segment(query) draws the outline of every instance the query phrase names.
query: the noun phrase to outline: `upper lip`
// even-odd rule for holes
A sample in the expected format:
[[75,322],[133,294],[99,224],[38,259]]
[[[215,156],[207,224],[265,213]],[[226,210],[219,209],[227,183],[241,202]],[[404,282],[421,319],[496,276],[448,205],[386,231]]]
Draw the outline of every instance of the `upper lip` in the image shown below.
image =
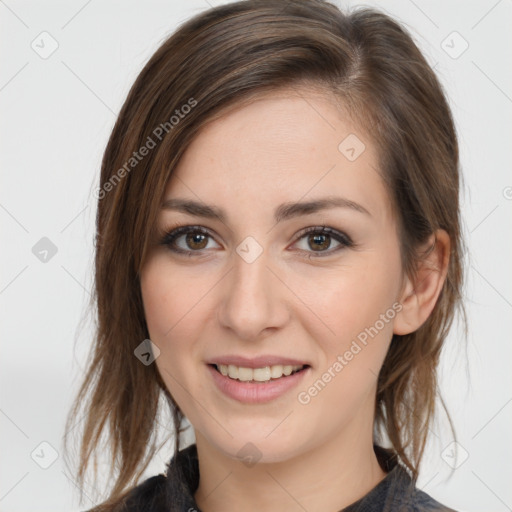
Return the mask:
[[291,358],[273,355],[264,355],[253,358],[248,358],[241,356],[229,355],[212,358],[206,362],[210,364],[234,365],[240,367],[253,368],[259,368],[276,365],[289,365],[293,366],[300,365],[304,365],[311,366],[306,362]]

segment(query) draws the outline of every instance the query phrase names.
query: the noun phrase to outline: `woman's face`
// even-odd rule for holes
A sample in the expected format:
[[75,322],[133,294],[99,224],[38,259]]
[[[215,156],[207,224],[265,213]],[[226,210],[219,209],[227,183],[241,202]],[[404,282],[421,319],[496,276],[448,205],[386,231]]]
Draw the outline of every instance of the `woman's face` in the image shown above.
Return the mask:
[[[255,445],[262,462],[279,461],[298,455],[337,436],[371,434],[377,380],[400,310],[399,298],[402,273],[396,222],[392,215],[390,201],[377,170],[377,153],[370,139],[339,110],[329,96],[305,90],[276,92],[231,112],[207,126],[190,145],[169,183],[164,196],[168,206],[160,211],[159,228],[163,233],[184,225],[190,229],[153,248],[141,273],[141,288],[150,338],[160,351],[155,363],[168,389],[199,435],[226,455],[235,456],[244,447]],[[252,359],[261,356],[274,356],[276,361],[290,359],[310,367],[298,374],[264,383],[240,383],[220,374],[210,364],[230,356]],[[331,207],[297,206],[329,198],[339,203]],[[268,369],[252,373],[242,370],[238,376],[268,378]],[[197,204],[194,208],[171,207],[179,200]],[[265,367],[264,360],[246,366]],[[323,225],[331,231],[320,234]],[[222,221],[211,212],[221,213]]]

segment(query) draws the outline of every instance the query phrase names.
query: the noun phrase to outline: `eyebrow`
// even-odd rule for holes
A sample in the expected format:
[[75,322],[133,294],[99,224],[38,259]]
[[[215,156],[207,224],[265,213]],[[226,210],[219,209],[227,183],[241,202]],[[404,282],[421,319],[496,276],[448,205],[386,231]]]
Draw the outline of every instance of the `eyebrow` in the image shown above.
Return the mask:
[[[326,209],[330,209],[338,207],[350,209],[366,215],[371,216],[370,212],[360,204],[346,198],[330,196],[305,202],[292,202],[284,203],[277,207],[274,213],[274,218],[276,223],[293,218],[314,213]],[[225,211],[213,205],[210,205],[192,200],[176,198],[164,200],[162,205],[162,209],[167,210],[173,210],[189,214],[200,217],[215,219],[225,223],[227,218]]]

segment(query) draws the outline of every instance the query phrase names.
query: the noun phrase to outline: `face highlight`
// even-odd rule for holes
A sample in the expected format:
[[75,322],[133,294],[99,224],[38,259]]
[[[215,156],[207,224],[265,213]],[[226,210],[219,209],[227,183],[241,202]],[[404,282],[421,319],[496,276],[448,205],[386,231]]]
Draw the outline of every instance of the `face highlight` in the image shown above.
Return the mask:
[[[208,124],[190,145],[168,183],[158,222],[160,237],[141,271],[141,289],[150,337],[161,351],[155,362],[166,386],[198,434],[221,452],[233,456],[248,442],[254,443],[262,453],[262,461],[284,461],[339,436],[372,429],[376,381],[393,333],[395,318],[389,312],[399,299],[402,274],[397,228],[389,197],[379,174],[376,149],[369,137],[353,124],[328,95],[305,90],[300,95],[290,91],[270,93]],[[311,368],[299,385],[268,403],[246,404],[226,396],[214,383],[206,361],[230,354],[251,358],[267,354],[307,361]],[[361,343],[362,332],[367,332],[366,344]],[[319,392],[309,392],[316,381]],[[299,401],[300,392],[310,400]],[[345,362],[339,371],[339,355]]]

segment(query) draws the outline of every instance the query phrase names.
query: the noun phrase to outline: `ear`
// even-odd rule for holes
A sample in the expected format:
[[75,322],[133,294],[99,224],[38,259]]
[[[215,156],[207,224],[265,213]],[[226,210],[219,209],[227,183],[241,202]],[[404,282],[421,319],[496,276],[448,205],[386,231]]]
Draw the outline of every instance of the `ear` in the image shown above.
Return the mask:
[[393,334],[403,335],[411,333],[419,329],[428,318],[434,308],[446,278],[450,254],[450,238],[446,231],[440,229],[433,233],[426,244],[419,250],[427,252],[419,262],[413,280],[406,276],[399,299],[402,309],[395,318]]

